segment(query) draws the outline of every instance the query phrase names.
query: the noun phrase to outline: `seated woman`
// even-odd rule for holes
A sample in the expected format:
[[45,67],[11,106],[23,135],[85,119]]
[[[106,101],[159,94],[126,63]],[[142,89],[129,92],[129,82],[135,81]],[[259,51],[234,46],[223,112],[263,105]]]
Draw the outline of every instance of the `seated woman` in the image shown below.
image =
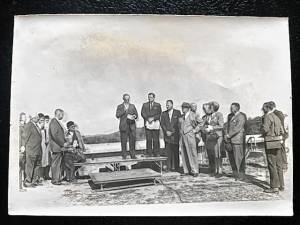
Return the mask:
[[85,160],[83,153],[85,150],[85,148],[82,137],[79,131],[77,129],[76,131],[76,126],[74,122],[70,120],[67,124],[67,128],[68,130],[66,134],[66,138],[67,142],[66,142],[63,150],[64,152],[63,162],[65,173],[66,171],[66,179],[68,182],[72,182],[76,181],[75,178],[75,169],[74,162],[84,162]]

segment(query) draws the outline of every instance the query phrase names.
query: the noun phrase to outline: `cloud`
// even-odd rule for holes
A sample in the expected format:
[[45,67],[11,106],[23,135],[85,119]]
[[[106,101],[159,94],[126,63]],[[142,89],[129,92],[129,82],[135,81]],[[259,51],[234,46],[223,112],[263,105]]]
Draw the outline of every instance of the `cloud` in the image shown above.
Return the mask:
[[[128,92],[139,113],[143,102],[147,101],[147,92],[155,92],[163,108],[167,99],[173,99],[177,109],[183,101],[195,101],[200,105],[211,100],[217,100],[221,105],[220,110],[226,115],[231,101],[239,101],[248,115],[252,116],[260,114],[261,103],[265,100],[276,100],[279,107],[286,111],[290,110],[290,104],[289,50],[288,45],[273,37],[288,38],[286,24],[279,20],[250,18],[246,19],[205,17],[139,16],[27,16],[18,18],[15,25],[12,86],[12,118],[17,118],[17,114],[22,111],[33,113],[42,112],[52,115],[55,108],[63,108],[67,113],[66,120],[75,120],[84,134],[90,134],[115,132],[118,128],[118,121],[115,117],[116,106],[121,103],[123,93]],[[142,126],[143,122],[141,117],[137,125]],[[285,92],[278,92],[284,88]]]

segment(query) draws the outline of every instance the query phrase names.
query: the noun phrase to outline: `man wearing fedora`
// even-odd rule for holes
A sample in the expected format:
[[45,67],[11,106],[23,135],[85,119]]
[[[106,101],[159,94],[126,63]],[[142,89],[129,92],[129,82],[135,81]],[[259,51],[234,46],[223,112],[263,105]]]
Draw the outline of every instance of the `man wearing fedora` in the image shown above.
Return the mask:
[[202,121],[197,117],[195,113],[190,110],[191,107],[189,103],[185,102],[181,104],[183,114],[181,118],[180,119],[180,147],[183,166],[183,170],[185,175],[190,174],[194,176],[194,177],[198,176],[199,172],[199,167],[197,157],[196,139],[196,135],[200,130],[202,125]]

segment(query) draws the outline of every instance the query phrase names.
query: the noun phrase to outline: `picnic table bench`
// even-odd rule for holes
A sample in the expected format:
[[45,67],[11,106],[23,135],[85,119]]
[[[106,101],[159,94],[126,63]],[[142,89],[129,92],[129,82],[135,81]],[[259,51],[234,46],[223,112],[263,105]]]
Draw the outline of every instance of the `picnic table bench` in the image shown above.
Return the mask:
[[148,168],[143,168],[145,169],[136,169],[128,171],[119,171],[103,173],[90,173],[89,175],[91,179],[88,182],[90,186],[93,190],[97,190],[101,191],[108,190],[123,189],[121,188],[136,187],[156,184],[160,182],[156,179],[161,177],[162,175],[159,173]]
[[86,162],[78,163],[74,163],[74,164],[77,169],[77,170],[81,168],[79,167],[90,165],[108,165],[112,166],[114,171],[120,171],[122,165],[131,165],[136,164],[142,162],[153,162],[158,166],[160,170],[160,174],[162,174],[163,166],[163,161],[167,161],[167,157],[143,157],[137,156],[137,158],[135,159],[123,159],[122,157],[118,156],[116,157],[105,157],[101,158],[89,159],[88,158]]

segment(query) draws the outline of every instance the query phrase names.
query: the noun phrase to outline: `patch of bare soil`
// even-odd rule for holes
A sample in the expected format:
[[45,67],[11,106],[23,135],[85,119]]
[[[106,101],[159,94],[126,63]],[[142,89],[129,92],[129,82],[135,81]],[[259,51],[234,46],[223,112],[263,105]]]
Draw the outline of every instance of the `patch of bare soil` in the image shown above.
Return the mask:
[[225,173],[223,177],[219,178],[210,177],[206,174],[200,174],[200,176],[195,178],[191,176],[181,176],[177,175],[173,176],[166,174],[161,178],[161,184],[150,186],[102,192],[90,189],[87,183],[71,186],[63,192],[63,198],[73,205],[114,205],[137,204],[177,203],[193,203],[217,201],[217,202],[232,201],[247,201],[278,200],[283,199],[283,195],[269,194],[263,192],[264,188],[268,187],[269,177],[268,171],[261,158],[251,159],[246,171],[248,180],[246,181],[235,181],[231,176],[231,170],[228,164],[224,166]]

